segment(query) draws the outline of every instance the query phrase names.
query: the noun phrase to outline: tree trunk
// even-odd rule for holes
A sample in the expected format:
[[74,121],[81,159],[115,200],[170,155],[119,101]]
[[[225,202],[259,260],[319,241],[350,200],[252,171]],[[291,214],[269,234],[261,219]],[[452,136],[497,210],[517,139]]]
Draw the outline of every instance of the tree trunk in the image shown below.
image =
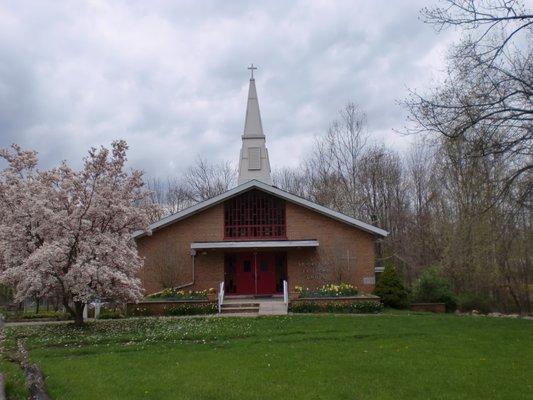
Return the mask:
[[83,317],[83,312],[85,304],[81,302],[74,302],[74,317],[75,325],[80,326],[84,326],[85,323]]
[[75,301],[74,304],[74,308],[72,307],[68,297],[64,295],[62,299],[63,306],[64,306],[66,311],[73,317],[76,326],[84,326],[83,314],[83,310],[85,305],[83,302]]

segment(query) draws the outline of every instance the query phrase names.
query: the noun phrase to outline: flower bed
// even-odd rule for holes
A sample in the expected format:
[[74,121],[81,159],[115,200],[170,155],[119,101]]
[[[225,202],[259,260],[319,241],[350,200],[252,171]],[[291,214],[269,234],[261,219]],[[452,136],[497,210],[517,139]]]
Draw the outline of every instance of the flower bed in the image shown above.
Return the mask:
[[173,300],[207,300],[211,294],[215,293],[215,289],[211,288],[209,290],[195,291],[188,291],[180,290],[172,288],[167,288],[160,292],[152,294],[146,297],[143,301],[150,301]]
[[355,296],[359,293],[357,287],[347,283],[342,283],[338,285],[334,284],[327,284],[313,290],[306,288],[299,287],[295,287],[295,292],[298,293],[300,298],[321,298],[342,297]]
[[198,315],[213,314],[217,312],[218,310],[216,301],[204,300],[160,300],[154,299],[154,300],[137,303],[131,303],[127,305],[127,316],[144,316],[185,315]]
[[326,297],[302,298],[291,300],[289,311],[296,313],[377,313],[382,311],[383,307],[379,297],[370,295],[357,295],[359,296],[339,297]]

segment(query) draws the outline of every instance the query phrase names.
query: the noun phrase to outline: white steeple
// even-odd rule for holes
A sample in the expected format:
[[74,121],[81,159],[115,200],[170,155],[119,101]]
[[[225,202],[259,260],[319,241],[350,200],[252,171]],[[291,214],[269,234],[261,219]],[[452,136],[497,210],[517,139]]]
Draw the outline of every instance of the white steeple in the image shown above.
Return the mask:
[[238,183],[239,185],[253,179],[261,181],[267,184],[272,185],[271,173],[265,136],[263,131],[253,71],[258,68],[252,65],[247,68],[251,70],[251,77],[249,85],[249,89],[244,131],[242,138],[242,145],[240,155]]

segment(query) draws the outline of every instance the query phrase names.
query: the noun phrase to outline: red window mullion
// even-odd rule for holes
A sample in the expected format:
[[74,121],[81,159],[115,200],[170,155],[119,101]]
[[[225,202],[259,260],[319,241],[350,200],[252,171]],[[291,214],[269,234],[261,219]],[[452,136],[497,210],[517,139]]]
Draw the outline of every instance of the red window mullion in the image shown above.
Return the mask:
[[224,207],[224,232],[225,238],[238,239],[258,239],[286,238],[285,210],[285,202],[283,200],[259,191],[254,190],[229,200],[225,203]]

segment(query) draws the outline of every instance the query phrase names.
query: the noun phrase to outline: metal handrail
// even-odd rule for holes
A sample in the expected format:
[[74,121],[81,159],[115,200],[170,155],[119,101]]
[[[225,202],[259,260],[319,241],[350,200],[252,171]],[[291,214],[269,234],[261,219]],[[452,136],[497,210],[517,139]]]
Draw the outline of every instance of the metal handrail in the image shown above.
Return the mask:
[[288,284],[286,280],[284,280],[283,283],[283,289],[284,303],[287,304],[288,304]]
[[218,312],[220,315],[221,311],[221,307],[223,302],[224,296],[224,282],[220,282],[219,286],[218,301]]

